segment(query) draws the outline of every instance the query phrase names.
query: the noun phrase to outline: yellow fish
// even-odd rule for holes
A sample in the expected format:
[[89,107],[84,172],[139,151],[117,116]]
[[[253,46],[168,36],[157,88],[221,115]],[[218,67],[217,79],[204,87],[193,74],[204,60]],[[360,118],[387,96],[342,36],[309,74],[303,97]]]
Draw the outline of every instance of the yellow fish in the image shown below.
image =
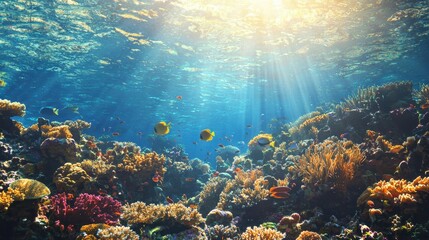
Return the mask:
[[0,87],[5,87],[7,84],[4,80],[0,79]]
[[215,135],[216,134],[209,129],[205,129],[201,131],[200,135],[200,139],[206,141],[211,141]]
[[157,123],[154,128],[154,132],[158,135],[165,135],[169,133],[170,129],[171,122],[167,124],[167,123],[163,121],[158,123]]

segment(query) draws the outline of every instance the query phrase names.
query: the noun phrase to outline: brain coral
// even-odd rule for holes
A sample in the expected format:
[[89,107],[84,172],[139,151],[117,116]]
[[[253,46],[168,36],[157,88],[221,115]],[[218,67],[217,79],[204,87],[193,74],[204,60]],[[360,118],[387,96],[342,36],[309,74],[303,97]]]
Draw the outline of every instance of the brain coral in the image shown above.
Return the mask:
[[75,194],[80,192],[84,188],[84,184],[91,181],[91,178],[84,169],[83,170],[80,163],[73,164],[71,163],[67,163],[55,170],[54,177],[53,182],[54,182],[59,192],[64,192],[71,193]]

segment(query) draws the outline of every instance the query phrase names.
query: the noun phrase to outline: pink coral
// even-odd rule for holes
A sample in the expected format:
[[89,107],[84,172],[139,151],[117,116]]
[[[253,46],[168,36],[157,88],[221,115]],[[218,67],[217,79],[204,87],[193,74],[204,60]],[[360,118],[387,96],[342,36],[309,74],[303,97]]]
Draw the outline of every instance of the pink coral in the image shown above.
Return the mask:
[[112,225],[117,223],[120,215],[121,206],[122,206],[120,202],[108,196],[100,196],[84,193],[74,199],[72,194],[61,193],[63,194],[58,194],[51,197],[52,211],[51,219],[56,223],[54,224],[62,229],[66,228],[69,230],[73,229],[75,225],[83,225],[93,223],[104,223]]

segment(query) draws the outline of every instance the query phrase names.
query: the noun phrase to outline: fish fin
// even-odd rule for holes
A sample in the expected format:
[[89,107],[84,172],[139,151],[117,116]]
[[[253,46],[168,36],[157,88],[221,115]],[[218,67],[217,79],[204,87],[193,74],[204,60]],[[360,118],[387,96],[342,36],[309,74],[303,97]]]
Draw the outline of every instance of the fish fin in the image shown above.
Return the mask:
[[53,108],[53,113],[58,116],[59,114],[59,109],[57,108]]
[[215,136],[215,132],[213,130],[211,133],[212,138],[213,137]]
[[271,147],[274,148],[275,148],[275,141],[271,141],[270,144]]

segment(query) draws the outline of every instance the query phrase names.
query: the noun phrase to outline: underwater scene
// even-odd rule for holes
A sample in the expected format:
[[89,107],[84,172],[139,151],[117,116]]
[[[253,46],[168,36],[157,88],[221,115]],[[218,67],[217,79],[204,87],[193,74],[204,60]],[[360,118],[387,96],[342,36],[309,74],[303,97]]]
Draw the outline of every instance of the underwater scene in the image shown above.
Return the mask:
[[264,240],[371,239],[388,240],[429,239],[429,1],[381,0],[0,0],[0,239],[140,240],[157,239]]

